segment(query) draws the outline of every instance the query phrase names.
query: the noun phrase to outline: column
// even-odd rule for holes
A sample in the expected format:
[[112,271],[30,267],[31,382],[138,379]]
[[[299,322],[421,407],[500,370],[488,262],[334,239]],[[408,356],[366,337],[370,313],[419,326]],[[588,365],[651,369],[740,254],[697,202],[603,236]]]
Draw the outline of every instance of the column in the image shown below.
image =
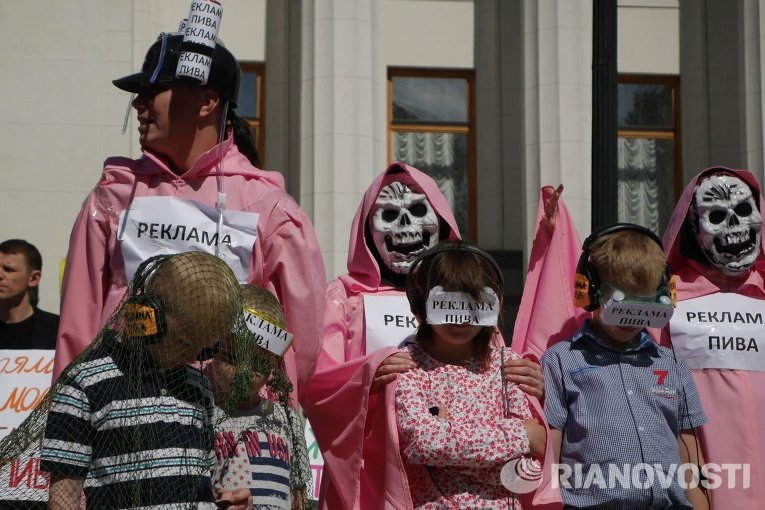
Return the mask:
[[345,272],[348,242],[351,223],[364,191],[384,165],[384,119],[380,105],[384,105],[385,77],[378,55],[379,27],[379,0],[307,0],[303,2],[300,174],[300,204],[312,215],[329,277]]
[[524,161],[525,215],[526,221],[525,238],[527,247],[531,244],[538,205],[539,190],[542,185],[564,183],[564,198],[579,232],[583,236],[590,231],[591,200],[597,200],[591,193],[591,143],[592,109],[591,74],[592,64],[592,2],[585,0],[523,0],[524,28]]

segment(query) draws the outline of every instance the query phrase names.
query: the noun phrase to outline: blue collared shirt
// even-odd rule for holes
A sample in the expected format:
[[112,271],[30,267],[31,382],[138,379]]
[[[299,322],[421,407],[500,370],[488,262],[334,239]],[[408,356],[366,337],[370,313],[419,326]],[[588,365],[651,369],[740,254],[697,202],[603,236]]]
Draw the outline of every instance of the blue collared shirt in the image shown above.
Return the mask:
[[[561,489],[564,503],[578,507],[597,506],[604,509],[690,508],[676,472],[681,463],[677,438],[680,431],[697,428],[707,421],[689,368],[668,349],[655,344],[645,330],[641,331],[637,342],[624,351],[617,351],[600,341],[590,327],[590,321],[586,321],[572,338],[549,348],[542,358],[546,395],[546,417],[551,427],[563,431],[560,463],[567,466],[562,468]],[[643,464],[651,465],[653,481],[649,486]],[[569,468],[571,475],[564,481],[565,473]]]

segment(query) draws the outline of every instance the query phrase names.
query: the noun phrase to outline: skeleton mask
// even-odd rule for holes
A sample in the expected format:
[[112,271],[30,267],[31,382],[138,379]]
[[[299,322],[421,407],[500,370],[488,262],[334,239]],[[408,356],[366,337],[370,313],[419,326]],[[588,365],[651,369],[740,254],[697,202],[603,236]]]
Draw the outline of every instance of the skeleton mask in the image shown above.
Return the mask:
[[751,189],[741,179],[728,175],[714,175],[700,182],[695,191],[694,204],[697,220],[694,224],[699,244],[710,264],[727,275],[737,275],[749,269],[754,263],[760,252],[762,218]]
[[381,189],[370,213],[369,225],[375,246],[384,264],[396,274],[407,274],[411,264],[418,255],[439,242],[439,220],[425,194],[417,193],[406,184],[395,180]]

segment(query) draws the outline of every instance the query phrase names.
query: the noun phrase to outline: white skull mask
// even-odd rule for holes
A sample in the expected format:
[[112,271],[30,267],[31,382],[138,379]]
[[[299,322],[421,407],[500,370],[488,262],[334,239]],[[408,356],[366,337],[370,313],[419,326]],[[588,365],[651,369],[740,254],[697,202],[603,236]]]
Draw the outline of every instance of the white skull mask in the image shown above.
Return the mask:
[[715,175],[701,181],[696,188],[694,199],[697,221],[695,227],[699,243],[709,263],[727,275],[737,275],[749,269],[755,262],[760,252],[762,218],[751,189],[741,179],[728,175]]
[[418,255],[439,242],[439,221],[436,213],[425,194],[417,193],[404,183],[395,181],[381,189],[370,213],[369,225],[373,240],[382,261],[392,272],[399,274],[407,274],[411,264]]

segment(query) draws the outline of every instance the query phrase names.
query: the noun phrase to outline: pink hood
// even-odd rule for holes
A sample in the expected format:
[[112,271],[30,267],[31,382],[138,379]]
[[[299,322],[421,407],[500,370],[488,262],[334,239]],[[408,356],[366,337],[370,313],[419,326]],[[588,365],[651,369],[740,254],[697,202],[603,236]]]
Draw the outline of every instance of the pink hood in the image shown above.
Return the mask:
[[400,162],[393,162],[374,180],[365,193],[362,201],[352,223],[347,263],[348,273],[340,276],[339,280],[343,282],[349,294],[361,292],[378,291],[381,285],[381,271],[377,261],[367,245],[366,236],[366,226],[370,212],[387,176],[397,172],[401,172],[408,175],[420,188],[427,197],[442,222],[442,236],[444,221],[449,229],[447,240],[453,240],[460,239],[459,229],[450,207],[434,180],[421,171]]
[[266,171],[254,167],[238,149],[233,143],[233,139],[230,135],[220,144],[202,154],[194,165],[182,175],[176,175],[169,167],[165,158],[160,155],[156,155],[149,151],[144,151],[142,157],[137,160],[125,157],[112,157],[107,159],[104,164],[105,172],[111,169],[124,169],[134,174],[143,176],[164,175],[187,182],[219,175],[219,157],[223,154],[223,175],[237,175],[257,178],[267,182],[279,188],[284,190],[284,179],[281,173],[274,171]]
[[[692,373],[708,420],[697,432],[706,463],[748,465],[750,469],[750,486],[742,489],[741,477],[735,478],[735,488],[728,488],[726,482],[711,492],[714,508],[751,508],[765,498],[765,450],[761,425],[765,420],[765,372],[727,369],[693,369]],[[677,276],[677,300],[681,301],[715,293],[734,293],[765,300],[765,283],[762,276],[765,265],[765,250],[761,252],[752,269],[737,277],[725,277],[714,267],[702,262],[688,258],[681,250],[683,243],[683,226],[691,204],[694,190],[700,180],[711,173],[725,173],[736,176],[746,182],[758,196],[759,208],[763,212],[763,199],[760,186],[753,174],[745,170],[736,170],[723,167],[712,167],[700,173],[686,186],[667,227],[663,240],[671,269]],[[662,330],[661,345],[671,346],[668,327]],[[696,242],[689,235],[685,242]]]
[[[756,195],[761,212],[765,212],[763,198],[760,185],[753,174],[746,170],[740,170],[723,167],[710,167],[693,178],[685,188],[677,204],[668,224],[663,237],[664,250],[667,255],[669,264],[673,272],[681,276],[678,286],[678,299],[688,299],[721,291],[719,287],[705,276],[718,273],[717,269],[704,263],[689,258],[680,251],[683,244],[683,226],[692,202],[694,190],[700,180],[714,173],[724,173],[738,177],[748,184]],[[757,296],[765,296],[762,274],[765,269],[765,245],[761,244],[760,248],[761,252],[751,271],[737,280],[741,284],[736,291],[746,295]]]
[[371,383],[380,364],[397,349],[388,347],[366,355],[364,295],[403,295],[403,291],[382,281],[381,269],[366,242],[366,225],[373,205],[386,179],[395,172],[402,172],[414,181],[428,198],[441,221],[442,238],[453,240],[460,237],[456,221],[446,200],[434,181],[421,171],[401,163],[392,163],[374,180],[366,192],[354,219],[350,236],[348,263],[348,273],[330,282],[327,288],[323,343],[316,372],[310,382],[303,403],[306,414],[310,420],[324,459],[320,508],[330,510],[388,508],[411,509],[405,473],[399,451],[393,397],[394,384],[389,384],[377,394],[370,394]]

